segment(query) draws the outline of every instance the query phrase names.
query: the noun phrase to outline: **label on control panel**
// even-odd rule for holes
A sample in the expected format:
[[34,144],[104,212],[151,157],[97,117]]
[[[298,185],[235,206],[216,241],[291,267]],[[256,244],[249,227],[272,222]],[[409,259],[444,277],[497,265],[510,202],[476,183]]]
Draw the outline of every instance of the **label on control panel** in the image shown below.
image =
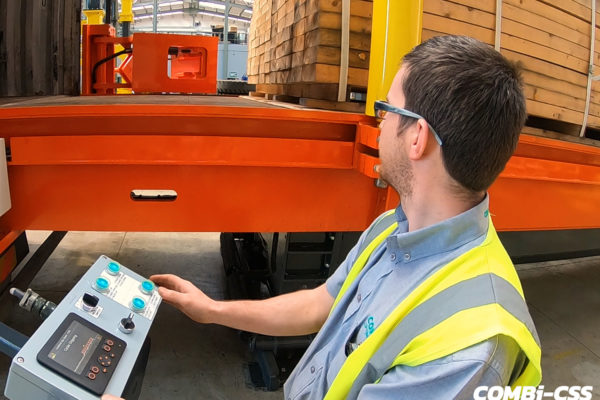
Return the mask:
[[141,282],[121,272],[116,275],[111,275],[105,271],[102,271],[101,276],[109,281],[109,291],[104,295],[112,299],[125,307],[130,308],[133,298],[138,297],[145,301],[145,310],[136,313],[151,320],[155,314],[160,303],[160,296],[156,290],[153,291],[151,295],[143,293],[140,289]]
[[80,299],[76,302],[75,307],[87,313],[95,318],[98,318],[101,313],[102,313],[103,309],[102,307],[98,306],[95,307],[93,311],[88,311],[83,308],[83,298],[78,298]]

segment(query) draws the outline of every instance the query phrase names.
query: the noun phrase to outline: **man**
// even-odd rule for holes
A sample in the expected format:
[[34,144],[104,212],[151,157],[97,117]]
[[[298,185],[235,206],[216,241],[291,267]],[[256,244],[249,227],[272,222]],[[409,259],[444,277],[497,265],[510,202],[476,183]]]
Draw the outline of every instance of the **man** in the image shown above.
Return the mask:
[[284,386],[285,399],[472,399],[477,386],[538,385],[541,378],[539,341],[525,303],[515,270],[495,234],[488,210],[487,191],[515,150],[526,116],[520,76],[515,67],[491,47],[468,37],[446,36],[428,40],[406,55],[385,102],[375,103],[381,123],[379,174],[401,195],[401,205],[393,212],[380,216],[364,234],[337,271],[322,286],[261,301],[214,302],[189,282],[172,275],[160,275],[152,277],[165,301],[176,307],[197,322],[221,324],[238,329],[277,336],[319,333]]

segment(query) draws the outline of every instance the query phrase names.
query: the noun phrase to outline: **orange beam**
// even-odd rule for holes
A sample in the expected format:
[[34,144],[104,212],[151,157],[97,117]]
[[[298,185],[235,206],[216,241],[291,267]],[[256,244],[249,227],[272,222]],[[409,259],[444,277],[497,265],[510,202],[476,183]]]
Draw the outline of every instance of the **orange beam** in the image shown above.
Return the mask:
[[[79,106],[13,108],[0,109],[0,136],[8,139],[12,157],[8,167],[13,208],[0,219],[0,230],[31,229],[161,231],[331,231],[362,230],[382,211],[398,204],[394,191],[375,188],[373,167],[377,162],[377,131],[372,118],[363,115],[304,110],[188,105],[88,105]],[[551,139],[522,135],[517,151],[491,190],[491,209],[497,229],[505,231],[600,228],[600,149]],[[135,201],[129,197],[133,189],[175,190],[179,197],[173,202]]]

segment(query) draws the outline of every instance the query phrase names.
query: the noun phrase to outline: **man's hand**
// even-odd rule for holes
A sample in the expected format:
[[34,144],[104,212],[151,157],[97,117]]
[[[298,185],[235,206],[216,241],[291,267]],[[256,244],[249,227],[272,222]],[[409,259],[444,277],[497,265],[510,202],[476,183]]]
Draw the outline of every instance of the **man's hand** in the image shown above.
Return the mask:
[[217,303],[204,294],[204,293],[190,282],[172,274],[167,274],[163,275],[153,275],[149,279],[159,286],[158,291],[164,301],[174,306],[194,321],[202,323],[214,323],[214,309]]
[[196,322],[218,324],[241,330],[272,336],[293,336],[309,334],[318,331],[328,316],[334,300],[328,292],[325,284],[310,290],[303,290],[262,300],[216,301],[211,299],[190,282],[171,274],[164,275],[154,275],[149,278],[159,286],[158,291],[164,300],[178,309]]
[[101,400],[124,400],[124,399],[108,394],[104,394],[101,398]]

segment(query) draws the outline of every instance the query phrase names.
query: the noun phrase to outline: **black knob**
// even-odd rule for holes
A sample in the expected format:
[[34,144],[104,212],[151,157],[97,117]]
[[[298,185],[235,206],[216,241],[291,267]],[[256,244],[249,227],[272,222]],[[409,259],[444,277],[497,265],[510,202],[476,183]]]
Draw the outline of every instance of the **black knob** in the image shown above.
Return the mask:
[[119,330],[124,333],[128,334],[132,332],[134,330],[135,326],[133,319],[134,314],[130,313],[128,317],[124,318],[121,319],[119,326]]
[[94,310],[98,304],[99,300],[99,298],[93,295],[86,293],[85,293],[82,298],[83,304],[83,309],[88,312]]

